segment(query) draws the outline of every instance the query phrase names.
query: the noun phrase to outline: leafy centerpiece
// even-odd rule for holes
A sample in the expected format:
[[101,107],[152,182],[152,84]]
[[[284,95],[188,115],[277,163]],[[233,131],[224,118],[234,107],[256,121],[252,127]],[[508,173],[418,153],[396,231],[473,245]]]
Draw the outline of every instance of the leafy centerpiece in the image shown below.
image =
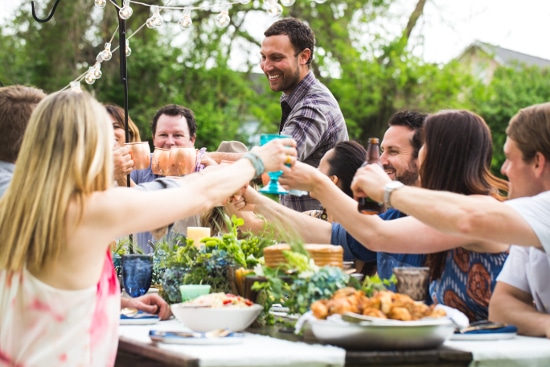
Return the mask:
[[233,215],[227,224],[228,232],[215,237],[208,237],[201,240],[200,246],[196,246],[191,240],[187,240],[184,235],[177,235],[168,240],[161,241],[155,245],[154,258],[154,273],[162,287],[162,296],[170,303],[177,303],[181,301],[179,286],[185,284],[211,284],[211,292],[220,292],[240,294],[237,280],[241,280],[241,276],[258,264],[262,256],[263,248],[275,242],[270,236],[257,236],[248,232],[240,234],[238,228],[244,224],[244,220]]

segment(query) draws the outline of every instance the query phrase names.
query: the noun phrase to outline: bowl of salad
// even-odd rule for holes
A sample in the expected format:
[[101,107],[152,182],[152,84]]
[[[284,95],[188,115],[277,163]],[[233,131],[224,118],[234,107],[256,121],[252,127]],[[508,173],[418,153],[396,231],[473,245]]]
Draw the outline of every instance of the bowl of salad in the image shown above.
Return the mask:
[[254,303],[247,299],[236,295],[223,293],[213,293],[197,297],[190,301],[171,305],[171,310],[175,317],[187,327],[194,331],[201,332],[206,332],[218,329],[228,329],[234,332],[239,332],[244,330],[254,322],[262,310],[262,306]]

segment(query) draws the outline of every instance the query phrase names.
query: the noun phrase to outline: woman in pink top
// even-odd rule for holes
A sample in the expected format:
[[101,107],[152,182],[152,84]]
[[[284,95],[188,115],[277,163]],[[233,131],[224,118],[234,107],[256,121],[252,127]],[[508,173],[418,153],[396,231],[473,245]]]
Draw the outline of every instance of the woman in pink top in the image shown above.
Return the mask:
[[110,366],[114,364],[117,348],[120,301],[119,287],[108,249],[111,239],[130,233],[159,228],[181,218],[201,213],[220,203],[264,171],[288,170],[284,162],[296,159],[295,141],[291,139],[278,139],[267,145],[253,149],[250,154],[232,165],[197,174],[196,179],[187,181],[182,187],[156,191],[143,191],[110,187],[113,181],[112,166],[113,129],[104,107],[88,94],[69,92],[58,92],[45,98],[36,108],[29,122],[11,184],[0,202],[0,366]]

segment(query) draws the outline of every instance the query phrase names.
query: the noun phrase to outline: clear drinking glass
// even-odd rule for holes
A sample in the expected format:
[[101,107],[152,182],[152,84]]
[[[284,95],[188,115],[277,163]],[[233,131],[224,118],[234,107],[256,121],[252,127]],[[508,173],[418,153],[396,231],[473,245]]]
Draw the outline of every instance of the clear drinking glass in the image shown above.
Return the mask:
[[[277,171],[273,172],[267,172],[270,178],[270,182],[265,186],[258,191],[265,194],[288,194],[288,192],[279,184],[278,179],[282,174],[282,171]],[[274,139],[285,138],[289,138],[289,136],[276,134],[261,134],[260,137],[260,145],[262,146]]]
[[122,276],[123,286],[126,292],[132,297],[138,297],[147,293],[150,287],[152,279],[153,263],[153,259],[151,255],[137,254],[128,254],[122,256],[121,260],[122,268]]

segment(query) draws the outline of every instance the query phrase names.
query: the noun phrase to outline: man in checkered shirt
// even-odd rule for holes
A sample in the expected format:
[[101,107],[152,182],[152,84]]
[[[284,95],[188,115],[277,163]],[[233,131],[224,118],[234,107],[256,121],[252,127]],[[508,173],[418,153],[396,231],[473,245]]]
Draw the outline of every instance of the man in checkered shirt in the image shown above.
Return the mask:
[[[271,25],[264,33],[265,37],[261,47],[261,68],[268,79],[271,91],[282,92],[281,98],[282,116],[279,130],[279,134],[292,136],[296,140],[299,160],[312,166],[317,167],[322,156],[339,142],[349,140],[346,124],[338,103],[328,88],[316,79],[310,68],[313,57],[315,38],[313,31],[303,22],[294,18],[284,18]],[[282,195],[280,202],[286,206],[301,211],[320,209],[320,203],[309,196],[302,196]]]

